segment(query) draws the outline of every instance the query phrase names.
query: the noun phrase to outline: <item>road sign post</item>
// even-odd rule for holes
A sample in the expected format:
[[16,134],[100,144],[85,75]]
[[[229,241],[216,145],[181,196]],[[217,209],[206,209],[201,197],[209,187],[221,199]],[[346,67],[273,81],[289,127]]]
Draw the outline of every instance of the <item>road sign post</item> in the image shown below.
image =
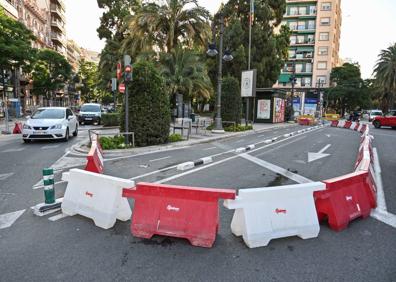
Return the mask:
[[129,145],[129,99],[128,86],[128,82],[132,80],[132,76],[131,57],[128,55],[124,55],[124,68],[125,92],[125,141],[125,145]]

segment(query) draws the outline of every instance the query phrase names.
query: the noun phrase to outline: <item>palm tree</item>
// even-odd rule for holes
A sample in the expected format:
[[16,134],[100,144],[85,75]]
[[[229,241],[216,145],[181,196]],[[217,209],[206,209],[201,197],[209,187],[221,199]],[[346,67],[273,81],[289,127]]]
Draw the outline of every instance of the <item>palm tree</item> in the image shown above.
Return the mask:
[[126,33],[122,46],[122,51],[131,54],[136,54],[145,51],[155,50],[170,53],[176,46],[186,46],[191,48],[193,46],[205,46],[210,33],[210,27],[209,22],[210,14],[206,9],[198,5],[197,0],[166,0],[163,4],[151,3],[143,3],[141,7],[128,21],[125,29]]
[[207,71],[205,64],[198,54],[191,50],[179,48],[171,50],[171,53],[162,53],[160,57],[160,62],[162,66],[162,73],[165,79],[169,94],[173,97],[177,94],[182,94],[186,100],[195,99],[201,101],[208,100],[211,96],[213,92],[213,88],[209,77]]
[[383,106],[383,110],[387,111],[389,108],[394,106],[395,99],[396,93],[396,43],[388,48],[380,52],[379,58],[374,70],[375,77],[378,85],[383,91],[383,100],[382,104]]

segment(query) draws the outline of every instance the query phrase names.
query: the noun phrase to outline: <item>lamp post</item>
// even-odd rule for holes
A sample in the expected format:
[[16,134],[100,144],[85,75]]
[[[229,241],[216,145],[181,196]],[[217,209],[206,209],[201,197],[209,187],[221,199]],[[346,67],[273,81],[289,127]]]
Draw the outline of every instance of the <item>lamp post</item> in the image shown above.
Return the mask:
[[6,82],[6,70],[4,69],[2,69],[2,77],[3,95],[3,105],[5,124],[6,127],[4,133],[9,134],[10,134],[9,123],[9,117],[7,101],[8,101],[6,91],[7,87]]
[[295,76],[295,61],[293,61],[292,74],[290,78],[291,86],[291,94],[289,100],[288,107],[289,105],[289,121],[293,121],[294,119],[294,110],[293,105],[294,93],[296,81],[297,80]]
[[226,49],[223,57],[223,45],[224,23],[224,15],[220,11],[220,30],[219,47],[217,51],[215,41],[215,27],[214,23],[212,28],[213,36],[213,42],[209,44],[207,52],[206,52],[208,56],[214,57],[219,54],[218,71],[218,81],[217,90],[216,109],[216,113],[215,124],[214,128],[211,132],[218,133],[225,133],[222,125],[221,110],[221,102],[222,80],[222,65],[223,61],[230,61],[234,59],[229,49]]
[[316,86],[319,96],[319,110],[320,120],[322,120],[323,114],[323,94],[321,90],[322,86],[324,86],[324,82],[320,80],[318,82],[317,80]]

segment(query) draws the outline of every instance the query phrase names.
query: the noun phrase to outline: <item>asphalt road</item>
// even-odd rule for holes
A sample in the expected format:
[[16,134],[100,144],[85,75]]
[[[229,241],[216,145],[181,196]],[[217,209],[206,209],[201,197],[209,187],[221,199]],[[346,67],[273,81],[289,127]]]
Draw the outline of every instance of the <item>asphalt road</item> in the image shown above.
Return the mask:
[[[130,222],[119,222],[109,230],[103,230],[94,226],[92,221],[81,216],[67,217],[53,222],[48,220],[52,215],[39,218],[34,216],[28,207],[43,201],[42,189],[31,189],[41,177],[41,169],[56,162],[61,169],[64,165],[78,165],[78,156],[69,159],[61,158],[73,143],[80,141],[73,138],[70,143],[33,144],[25,145],[19,142],[0,140],[0,174],[15,173],[4,180],[0,177],[0,214],[26,209],[10,228],[0,229],[0,281],[67,281],[272,281],[394,281],[396,274],[396,229],[372,218],[354,221],[346,230],[336,233],[323,224],[318,238],[305,240],[295,237],[272,240],[267,247],[252,249],[247,248],[241,238],[234,237],[229,228],[233,212],[220,205],[221,226],[214,247],[210,249],[193,247],[186,240],[156,236],[150,240],[135,238],[130,233]],[[285,138],[286,133],[301,129],[301,127],[292,127],[271,131],[178,149],[132,157],[109,160],[105,162],[105,174],[142,181],[204,187],[241,189],[245,188],[275,186],[296,183],[300,176],[315,181],[330,178],[351,172],[357,155],[360,135],[352,131],[334,128],[325,128]],[[385,194],[388,210],[394,212],[392,204],[396,199],[394,189],[395,154],[387,153],[395,150],[391,139],[396,137],[396,131],[382,130],[372,130],[379,153],[382,168]],[[183,172],[176,170],[175,166],[186,161],[192,161],[207,156],[213,156],[214,163]],[[256,148],[247,154],[237,154],[231,150],[255,143]],[[321,151],[330,155],[308,163],[308,153],[317,153]],[[57,185],[57,196],[61,198],[66,187],[65,183]],[[265,139],[280,138],[272,144],[264,144]],[[48,145],[58,145],[49,150],[41,148]],[[3,152],[13,147],[14,152]]]

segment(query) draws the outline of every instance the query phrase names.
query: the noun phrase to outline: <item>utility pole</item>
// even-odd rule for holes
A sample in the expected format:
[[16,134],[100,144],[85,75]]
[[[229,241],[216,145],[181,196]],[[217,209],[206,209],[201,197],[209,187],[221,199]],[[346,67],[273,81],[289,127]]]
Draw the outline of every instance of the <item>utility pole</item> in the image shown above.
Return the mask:
[[5,80],[6,72],[6,70],[4,69],[2,69],[2,75],[3,93],[3,102],[4,108],[3,106],[4,111],[5,123],[6,127],[5,132],[6,134],[10,134],[9,126],[9,122],[8,107],[6,99],[6,90],[7,88]]
[[[248,70],[252,69],[251,68],[251,55],[252,35],[252,28],[254,13],[254,0],[250,0],[250,4],[249,21],[249,37],[248,56]],[[245,124],[247,127],[248,123],[249,117],[250,101],[250,98],[248,97],[246,97],[246,111]]]
[[124,55],[124,70],[125,90],[125,140],[125,145],[129,145],[129,102],[128,83],[132,80],[132,76],[131,57],[128,55]]

